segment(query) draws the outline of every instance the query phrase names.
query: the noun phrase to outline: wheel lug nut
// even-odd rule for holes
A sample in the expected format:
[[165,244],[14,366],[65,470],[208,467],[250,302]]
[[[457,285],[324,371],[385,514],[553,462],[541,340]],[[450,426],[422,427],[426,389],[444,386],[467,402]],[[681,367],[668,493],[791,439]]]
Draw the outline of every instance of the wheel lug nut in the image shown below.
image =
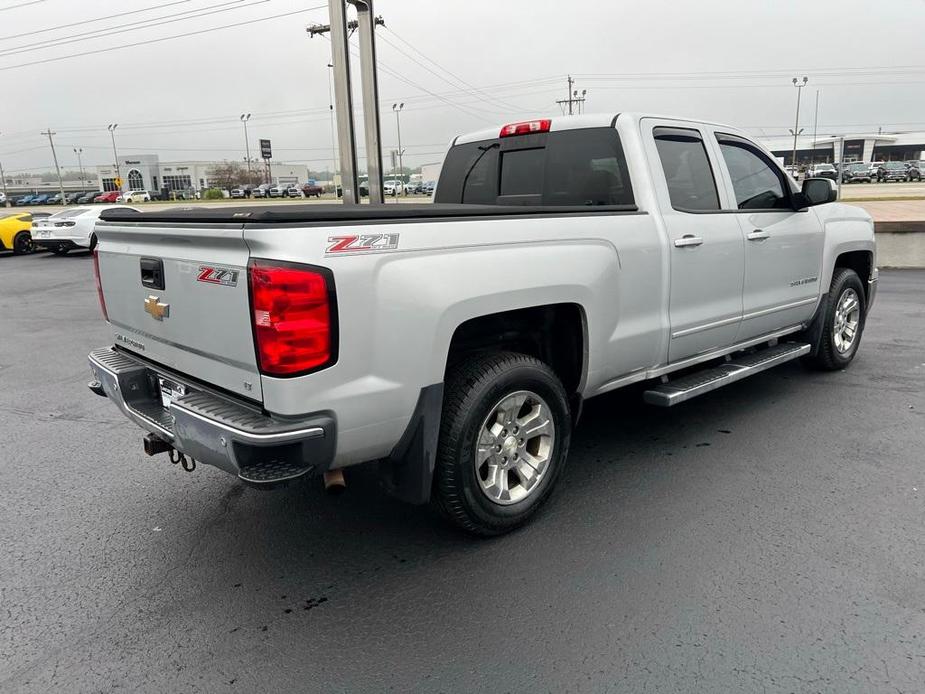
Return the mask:
[[517,434],[519,430],[518,427],[514,426],[512,430],[512,433],[516,435]]
[[502,448],[501,444],[496,446],[496,451],[499,452],[501,452]]
[[522,438],[520,439],[519,440],[519,445],[522,446],[524,445],[524,439]]
[[507,431],[506,429],[503,429],[501,433],[502,438],[503,437],[506,437],[508,432]]

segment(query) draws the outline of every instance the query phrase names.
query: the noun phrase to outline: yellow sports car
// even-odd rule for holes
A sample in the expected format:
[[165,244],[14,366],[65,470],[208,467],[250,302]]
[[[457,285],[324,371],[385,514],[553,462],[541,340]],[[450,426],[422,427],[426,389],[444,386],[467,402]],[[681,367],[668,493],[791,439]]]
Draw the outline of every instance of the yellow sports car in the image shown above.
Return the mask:
[[5,214],[0,210],[0,250],[11,250],[18,255],[32,252],[33,246],[31,234],[32,220],[32,215],[28,213],[15,213]]

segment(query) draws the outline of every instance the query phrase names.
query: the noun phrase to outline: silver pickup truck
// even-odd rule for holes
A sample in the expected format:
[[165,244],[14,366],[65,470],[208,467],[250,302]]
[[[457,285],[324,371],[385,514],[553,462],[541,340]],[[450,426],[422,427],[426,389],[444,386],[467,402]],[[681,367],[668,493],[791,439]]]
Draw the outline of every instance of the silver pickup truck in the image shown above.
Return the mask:
[[517,122],[455,138],[446,157],[432,204],[312,205],[188,208],[143,213],[107,211],[98,226],[95,262],[100,301],[115,343],[91,352],[92,391],[106,396],[148,433],[143,443],[148,454],[166,452],[189,467],[193,460],[219,467],[253,486],[268,488],[315,473],[336,477],[342,468],[374,460],[387,490],[412,504],[431,501],[452,521],[475,534],[500,534],[521,524],[547,499],[562,471],[583,400],[631,384],[646,381],[645,402],[667,407],[799,357],[823,369],[844,369],[855,356],[877,285],[873,224],[867,212],[838,202],[831,179],[807,179],[800,190],[766,151],[733,127],[698,121],[624,113]]

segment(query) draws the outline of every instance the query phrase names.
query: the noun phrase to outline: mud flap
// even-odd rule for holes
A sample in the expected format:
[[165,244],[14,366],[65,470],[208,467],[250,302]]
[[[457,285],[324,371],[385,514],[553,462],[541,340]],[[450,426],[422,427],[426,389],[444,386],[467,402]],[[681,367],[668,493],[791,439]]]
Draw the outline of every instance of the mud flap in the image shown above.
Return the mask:
[[382,485],[389,494],[407,503],[426,504],[430,498],[439,435],[443,393],[443,382],[422,388],[411,419],[400,441],[396,445],[389,457],[380,461],[378,471]]

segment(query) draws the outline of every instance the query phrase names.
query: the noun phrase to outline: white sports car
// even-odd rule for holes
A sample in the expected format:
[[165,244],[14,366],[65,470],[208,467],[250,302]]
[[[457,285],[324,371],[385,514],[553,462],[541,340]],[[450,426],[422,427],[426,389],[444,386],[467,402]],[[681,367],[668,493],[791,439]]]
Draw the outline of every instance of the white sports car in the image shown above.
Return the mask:
[[70,249],[81,248],[93,250],[96,244],[96,237],[93,232],[95,224],[102,212],[112,208],[129,209],[138,212],[136,208],[127,208],[123,205],[100,205],[92,207],[82,207],[70,208],[41,219],[33,220],[31,232],[34,245],[48,249],[58,255],[65,255]]

